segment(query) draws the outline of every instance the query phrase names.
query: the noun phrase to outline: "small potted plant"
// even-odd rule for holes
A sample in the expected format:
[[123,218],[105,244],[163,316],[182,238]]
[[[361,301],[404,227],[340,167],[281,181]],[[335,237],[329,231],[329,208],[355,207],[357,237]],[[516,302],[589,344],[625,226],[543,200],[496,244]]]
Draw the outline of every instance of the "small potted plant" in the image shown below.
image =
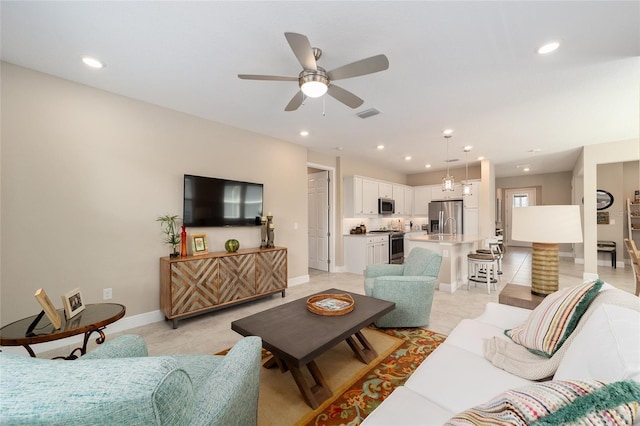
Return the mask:
[[164,242],[172,247],[172,251],[170,254],[170,258],[175,258],[179,256],[179,252],[177,251],[177,247],[180,243],[181,239],[179,231],[178,232],[179,227],[177,223],[180,219],[178,215],[165,215],[157,218],[156,221],[160,222],[162,231],[165,235]]

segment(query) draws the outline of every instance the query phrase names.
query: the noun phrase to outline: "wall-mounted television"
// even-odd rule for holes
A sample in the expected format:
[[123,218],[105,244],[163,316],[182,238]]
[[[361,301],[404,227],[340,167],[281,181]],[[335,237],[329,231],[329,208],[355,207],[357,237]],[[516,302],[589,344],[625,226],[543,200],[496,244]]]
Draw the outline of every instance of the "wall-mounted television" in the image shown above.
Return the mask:
[[263,213],[263,184],[237,181],[231,180],[190,175],[184,174],[184,185],[183,222],[185,226],[192,227],[252,226],[260,225],[260,219]]

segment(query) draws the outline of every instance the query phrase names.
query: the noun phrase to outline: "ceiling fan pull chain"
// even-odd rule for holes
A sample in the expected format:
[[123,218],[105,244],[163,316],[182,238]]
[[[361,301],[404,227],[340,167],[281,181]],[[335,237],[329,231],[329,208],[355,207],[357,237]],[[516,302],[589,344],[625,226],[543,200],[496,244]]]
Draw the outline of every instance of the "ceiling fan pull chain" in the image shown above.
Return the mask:
[[327,97],[323,96],[322,98],[323,106],[323,111],[322,113],[323,117],[326,116],[325,105],[325,98]]

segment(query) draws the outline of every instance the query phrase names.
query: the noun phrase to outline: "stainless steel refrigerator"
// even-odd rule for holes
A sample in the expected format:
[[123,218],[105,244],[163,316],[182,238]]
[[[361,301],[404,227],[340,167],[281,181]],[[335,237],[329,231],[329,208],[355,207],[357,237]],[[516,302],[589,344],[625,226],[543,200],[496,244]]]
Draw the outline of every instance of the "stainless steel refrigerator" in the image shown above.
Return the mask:
[[429,203],[429,218],[430,232],[432,233],[455,234],[462,234],[463,230],[463,200],[451,200],[449,201],[433,201]]

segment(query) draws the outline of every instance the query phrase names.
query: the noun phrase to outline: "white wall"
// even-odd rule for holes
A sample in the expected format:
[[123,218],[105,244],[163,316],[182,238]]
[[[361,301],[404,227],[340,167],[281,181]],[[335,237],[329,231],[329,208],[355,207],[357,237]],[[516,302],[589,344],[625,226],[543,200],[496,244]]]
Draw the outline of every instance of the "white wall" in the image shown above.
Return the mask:
[[[169,249],[163,242],[156,216],[182,213],[183,173],[264,183],[265,211],[273,211],[276,228],[275,243],[289,248],[289,279],[307,277],[307,228],[306,149],[300,146],[130,99],[2,62],[1,229],[1,259],[0,318],[2,325],[40,311],[33,295],[42,286],[57,307],[61,306],[60,295],[76,287],[80,288],[86,303],[102,301],[102,288],[113,288],[113,301],[127,305],[127,316],[159,310],[159,257],[168,255]],[[224,251],[223,244],[228,238],[237,238],[243,247],[258,247],[260,242],[259,228],[197,228],[208,234],[210,251]]]
[[597,171],[598,165],[621,162],[636,161],[640,159],[640,140],[636,139],[585,146],[574,170],[574,176],[583,178],[584,208],[583,222],[584,230],[584,277],[588,279],[597,276],[597,245],[598,233],[595,221],[588,218],[596,218],[596,211]]

